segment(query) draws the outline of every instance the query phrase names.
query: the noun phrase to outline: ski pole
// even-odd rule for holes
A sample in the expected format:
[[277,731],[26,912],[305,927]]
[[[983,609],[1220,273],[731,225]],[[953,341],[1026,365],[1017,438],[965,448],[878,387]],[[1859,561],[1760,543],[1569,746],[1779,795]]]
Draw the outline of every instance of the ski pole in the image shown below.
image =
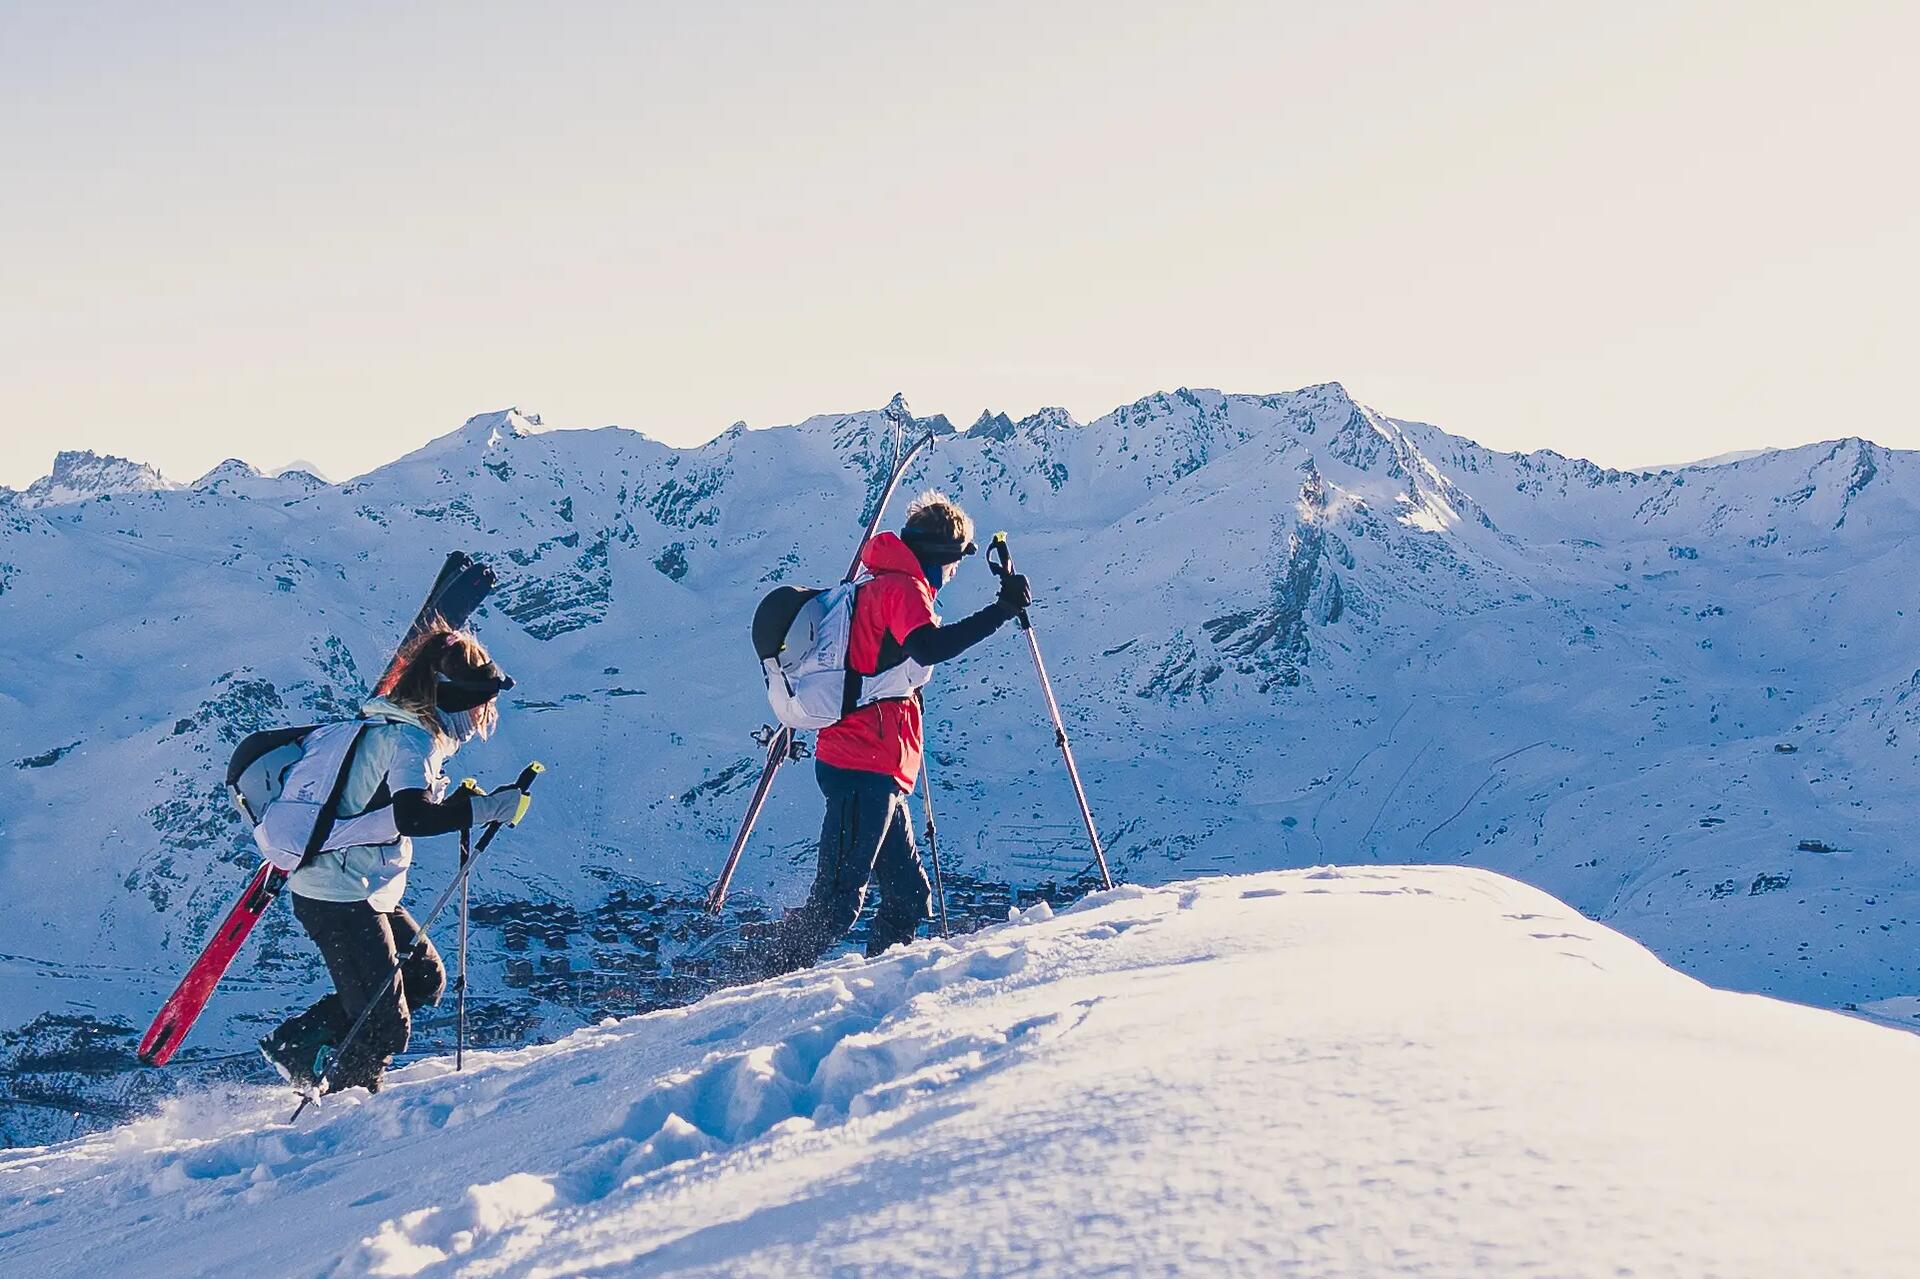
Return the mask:
[[[464,857],[454,881],[446,887],[417,927],[414,942],[389,972],[386,979],[364,1006],[324,1068],[289,1120],[293,1122],[323,1093],[333,1068],[357,1039],[369,1016],[410,963],[420,955],[428,944],[427,930],[445,908],[456,891],[463,888],[471,867],[488,848],[503,824],[492,821],[474,844],[470,857]],[[536,761],[527,766],[512,785],[525,796],[536,778],[545,771],[545,766]]]
[[[1025,633],[1048,711],[1089,837],[1104,889],[1112,889],[1114,885],[1069,741],[1068,736],[1028,613],[1023,608],[1016,617]],[[996,532],[987,551],[987,565],[995,575],[1004,579],[1014,572],[1006,532]]]
[[920,781],[926,815],[926,834],[933,876],[933,886],[938,908],[938,918],[942,938],[951,937],[941,864],[937,844],[937,832],[931,786],[927,766],[927,754],[923,740],[923,749],[920,773]]
[[796,755],[797,744],[793,729],[783,726],[772,730],[767,738],[767,759],[747,810],[733,840],[721,873],[710,891],[706,904],[708,912],[717,915],[721,912],[744,849],[770,791],[773,779],[782,764]]
[[[461,840],[459,925],[458,932],[458,968],[456,1002],[456,1073],[463,1070],[465,1040],[467,1027],[466,1018],[467,971],[470,877],[467,872],[471,862],[471,846],[470,831],[463,831]],[[465,784],[477,792],[477,783],[468,778]]]

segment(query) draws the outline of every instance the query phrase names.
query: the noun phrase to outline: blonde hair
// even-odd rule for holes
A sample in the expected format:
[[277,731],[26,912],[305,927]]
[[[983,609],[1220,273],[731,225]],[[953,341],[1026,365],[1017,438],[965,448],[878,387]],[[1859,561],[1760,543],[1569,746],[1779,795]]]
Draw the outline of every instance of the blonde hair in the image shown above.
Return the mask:
[[965,543],[973,541],[974,527],[972,519],[952,498],[937,490],[928,490],[910,502],[904,527],[906,531],[921,534],[933,540],[955,543]]

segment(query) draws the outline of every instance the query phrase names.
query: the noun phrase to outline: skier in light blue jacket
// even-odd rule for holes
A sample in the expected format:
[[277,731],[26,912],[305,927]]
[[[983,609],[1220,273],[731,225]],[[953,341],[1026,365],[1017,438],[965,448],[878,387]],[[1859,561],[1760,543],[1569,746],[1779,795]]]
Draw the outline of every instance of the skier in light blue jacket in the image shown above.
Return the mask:
[[[450,789],[442,767],[464,742],[490,736],[498,723],[497,695],[514,685],[471,634],[442,627],[425,633],[405,659],[402,674],[389,696],[369,700],[360,711],[365,726],[341,788],[335,817],[360,843],[316,853],[289,878],[295,916],[321,951],[336,989],[260,1041],[263,1055],[283,1076],[302,1086],[313,1083],[364,1007],[419,936],[418,926],[402,905],[414,839],[519,819],[527,797],[511,786],[489,795]],[[412,1010],[437,1003],[447,987],[445,965],[429,942],[372,1009],[358,1038],[326,1075],[329,1090],[358,1086],[376,1091],[387,1065],[409,1042]]]

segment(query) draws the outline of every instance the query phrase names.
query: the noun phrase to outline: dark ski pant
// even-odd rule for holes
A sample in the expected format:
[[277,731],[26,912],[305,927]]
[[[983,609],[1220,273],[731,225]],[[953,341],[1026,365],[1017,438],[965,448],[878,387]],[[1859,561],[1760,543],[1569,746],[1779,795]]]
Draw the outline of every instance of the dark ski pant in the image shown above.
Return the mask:
[[[325,901],[293,894],[293,913],[320,950],[336,989],[280,1028],[282,1038],[338,1046],[362,1010],[406,951],[422,938],[416,921],[403,909],[380,913],[367,903]],[[411,1030],[411,1010],[439,1003],[447,984],[446,966],[429,940],[370,1012],[359,1036],[330,1072],[329,1082],[334,1088],[375,1087],[392,1056],[406,1048]]]
[[876,884],[881,895],[867,950],[869,957],[913,939],[921,922],[930,918],[931,889],[911,833],[907,798],[890,775],[838,768],[816,760],[816,780],[826,800],[817,873],[806,903],[782,920],[769,954],[780,972],[811,965],[850,931],[861,912],[869,882]]

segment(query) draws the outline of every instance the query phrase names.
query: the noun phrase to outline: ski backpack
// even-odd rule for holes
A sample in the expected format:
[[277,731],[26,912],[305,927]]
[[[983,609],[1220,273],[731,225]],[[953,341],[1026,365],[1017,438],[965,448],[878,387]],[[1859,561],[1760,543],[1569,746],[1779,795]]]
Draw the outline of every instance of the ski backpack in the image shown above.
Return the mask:
[[251,734],[237,746],[226,775],[229,792],[249,827],[263,858],[278,871],[291,874],[324,848],[378,840],[357,840],[349,837],[359,817],[340,823],[335,818],[360,741],[371,724],[360,721],[277,729]]
[[847,657],[859,581],[850,581],[825,589],[782,586],[769,593],[755,611],[751,636],[761,664],[770,706],[780,723],[795,730],[827,728],[865,704],[908,697],[930,677],[930,669],[908,659],[870,676],[852,670]]

